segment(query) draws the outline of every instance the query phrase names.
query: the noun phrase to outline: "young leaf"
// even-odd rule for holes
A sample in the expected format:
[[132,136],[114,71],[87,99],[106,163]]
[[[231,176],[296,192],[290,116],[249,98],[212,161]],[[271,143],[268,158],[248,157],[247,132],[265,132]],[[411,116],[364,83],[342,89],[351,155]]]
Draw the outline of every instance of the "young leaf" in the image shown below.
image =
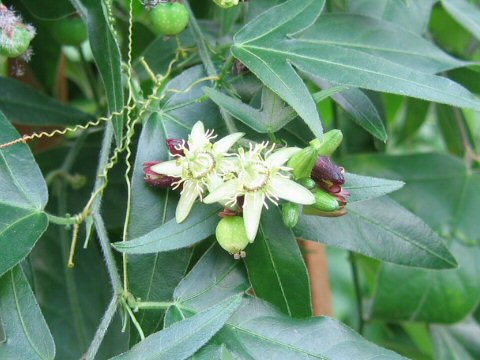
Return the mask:
[[[92,50],[93,57],[94,57],[104,84],[105,91],[107,96],[108,107],[110,113],[118,112],[122,111],[124,104],[124,100],[122,80],[121,59],[119,47],[113,35],[108,17],[104,11],[103,3],[93,0],[70,0],[85,21],[88,27],[89,39]],[[116,139],[118,144],[122,143],[123,129],[123,116],[115,115],[112,120],[114,126]]]
[[247,255],[245,262],[250,280],[256,295],[276,305],[284,312],[291,316],[300,318],[312,316],[312,307],[310,285],[310,281],[305,263],[297,242],[291,230],[284,226],[280,212],[276,209],[272,209],[263,213],[260,231],[255,241],[246,249]]
[[348,202],[351,203],[377,198],[398,190],[404,186],[404,183],[400,181],[377,178],[361,176],[349,173],[345,173],[346,182],[344,188],[351,194],[348,198]]
[[208,309],[180,322],[174,324],[161,331],[150,336],[127,352],[114,358],[115,359],[134,360],[142,358],[148,358],[160,360],[181,360],[186,359],[193,354],[204,345],[223,327],[226,322],[241,304],[241,296],[238,295],[227,299]]
[[0,358],[5,359],[54,359],[55,355],[55,345],[51,334],[41,312],[34,295],[24,274],[20,266],[17,266],[10,271],[4,274],[0,279],[0,313],[5,335],[5,342],[0,343]]
[[442,0],[442,3],[445,8],[460,24],[471,32],[476,38],[480,40],[480,9],[478,4],[473,4],[465,0]]
[[176,220],[172,219],[154,230],[138,238],[125,242],[118,242],[113,244],[114,248],[121,252],[129,254],[146,254],[176,250],[191,246],[205,239],[214,233],[216,225],[219,220],[218,213],[221,209],[217,206],[210,206],[198,203],[184,222],[178,224]]
[[60,102],[37,91],[33,88],[18,81],[13,79],[0,77],[0,88],[9,90],[0,92],[0,109],[13,123],[37,126],[48,126],[52,125],[71,126],[84,124],[93,119],[92,116]]
[[319,16],[325,1],[311,0],[290,0],[267,11],[248,24],[236,34],[232,49],[233,55],[241,61],[266,85],[292,106],[303,119],[313,130],[319,119],[314,103],[304,83],[295,71],[293,66],[303,71],[334,83],[409,96],[477,110],[480,110],[480,101],[465,88],[445,78],[424,73],[403,65],[396,64],[382,58],[349,48],[328,44],[312,43],[312,39],[305,40],[301,37],[287,37],[309,26]]
[[[27,256],[40,236],[46,229],[48,222],[46,215],[42,211],[47,201],[48,193],[46,185],[41,173],[27,145],[23,144],[17,144],[0,150],[0,211],[2,218],[0,225],[0,246],[2,253],[0,260],[0,276]],[[17,139],[21,137],[0,111],[0,144]],[[11,240],[15,237],[15,241]]]
[[395,202],[385,197],[369,201],[354,203],[348,206],[348,215],[338,218],[325,218],[310,216],[302,216],[297,226],[297,235],[307,240],[311,240],[346,249],[371,257],[389,262],[415,267],[438,269],[452,268],[456,267],[456,261],[444,244],[442,239],[435,233],[420,219]]

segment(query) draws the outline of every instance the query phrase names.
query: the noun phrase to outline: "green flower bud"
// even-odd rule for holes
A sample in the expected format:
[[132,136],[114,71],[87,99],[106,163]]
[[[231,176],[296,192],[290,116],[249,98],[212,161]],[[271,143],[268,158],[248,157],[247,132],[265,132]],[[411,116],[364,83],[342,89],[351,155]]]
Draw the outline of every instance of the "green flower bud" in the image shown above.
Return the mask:
[[239,216],[233,216],[221,219],[217,226],[216,231],[216,237],[218,242],[222,248],[231,254],[237,259],[245,256],[245,252],[243,251],[249,243],[245,227],[243,218]]
[[331,212],[336,211],[342,208],[336,196],[333,195],[327,192],[322,189],[317,189],[314,194],[316,202],[312,207],[318,210],[326,212]]
[[318,156],[318,151],[312,146],[310,146],[305,148],[291,157],[289,161],[287,166],[293,169],[293,174],[296,179],[310,178],[311,173],[316,163]]
[[239,1],[240,0],[213,0],[214,2],[214,3],[223,8],[229,8],[238,5]]
[[311,178],[302,178],[297,181],[298,183],[309,190],[313,190],[317,188],[317,185],[315,181]]
[[334,129],[324,134],[323,139],[316,139],[310,142],[311,146],[313,146],[317,151],[318,156],[329,156],[334,153],[334,151],[338,148],[341,143],[343,139],[343,135],[340,130]]
[[301,211],[301,206],[297,204],[289,202],[288,202],[282,205],[282,211],[283,221],[286,226],[290,228],[291,228],[295,227],[298,222]]

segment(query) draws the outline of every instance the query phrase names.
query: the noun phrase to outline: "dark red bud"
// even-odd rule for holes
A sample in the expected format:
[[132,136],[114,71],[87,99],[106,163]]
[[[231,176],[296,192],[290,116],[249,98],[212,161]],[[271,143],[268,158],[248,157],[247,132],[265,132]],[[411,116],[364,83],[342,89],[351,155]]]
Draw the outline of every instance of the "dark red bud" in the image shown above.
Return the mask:
[[312,178],[318,183],[325,182],[329,182],[333,185],[337,185],[342,186],[345,182],[344,174],[344,169],[338,166],[332,161],[330,157],[321,156],[323,157],[319,157],[314,168],[312,172]]
[[160,161],[155,161],[153,162],[148,162],[144,164],[144,169],[145,179],[146,183],[152,186],[161,188],[166,189],[171,187],[174,182],[178,180],[176,178],[156,173],[152,170],[151,167],[160,163]]
[[188,148],[187,144],[186,144],[185,140],[181,139],[167,139],[167,144],[169,148],[170,153],[175,156],[175,155],[184,156],[184,147]]
[[245,64],[244,64],[238,60],[236,60],[234,64],[233,71],[234,74],[237,75],[244,75],[249,73],[250,71]]

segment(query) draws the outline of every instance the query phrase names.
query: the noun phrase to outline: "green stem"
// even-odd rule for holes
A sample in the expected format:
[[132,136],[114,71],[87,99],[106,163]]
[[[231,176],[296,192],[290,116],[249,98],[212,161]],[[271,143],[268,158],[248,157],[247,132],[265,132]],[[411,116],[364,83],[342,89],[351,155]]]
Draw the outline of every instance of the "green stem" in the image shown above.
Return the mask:
[[363,304],[363,298],[360,283],[358,271],[358,267],[356,261],[354,253],[349,252],[349,257],[354,285],[355,292],[356,296],[357,309],[358,319],[358,330],[359,334],[363,334],[365,322],[364,318],[363,309],[362,302]]
[[75,217],[61,217],[46,213],[47,216],[49,221],[50,222],[57,225],[73,225],[77,223],[77,221]]
[[108,329],[116,313],[119,301],[119,296],[114,296],[111,301],[106,311],[91,343],[83,359],[88,360],[93,360],[96,356],[105,336]]
[[[185,1],[184,3],[188,10],[190,15],[190,27],[198,48],[200,57],[205,68],[208,77],[217,77],[218,75],[216,69],[209,53],[205,38],[201,29],[190,6],[188,1]],[[228,131],[231,133],[237,132],[235,124],[232,117],[222,108],[220,108],[220,112],[224,121]]]
[[128,314],[133,324],[137,330],[142,341],[145,339],[145,336],[143,331],[134,314],[124,298],[121,299],[122,303]]
[[94,222],[97,233],[106,264],[108,273],[111,280],[113,289],[116,296],[124,293],[122,283],[111,247],[110,241],[102,218],[100,214],[96,213],[94,216]]
[[131,308],[137,309],[150,310],[163,310],[167,309],[173,305],[175,305],[175,303],[171,302],[135,302],[131,304],[130,303]]

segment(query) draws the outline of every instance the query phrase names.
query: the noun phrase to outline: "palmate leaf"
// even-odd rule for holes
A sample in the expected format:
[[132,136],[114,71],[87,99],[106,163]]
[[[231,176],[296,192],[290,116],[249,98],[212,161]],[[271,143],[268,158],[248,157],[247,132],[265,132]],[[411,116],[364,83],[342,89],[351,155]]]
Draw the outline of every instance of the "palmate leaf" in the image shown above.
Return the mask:
[[20,266],[18,266],[3,275],[0,279],[0,321],[3,325],[5,341],[0,343],[0,358],[7,360],[14,359],[23,360],[32,359],[53,360],[55,356],[55,346],[54,341],[28,282]]
[[[88,26],[89,39],[93,55],[103,81],[105,90],[107,96],[108,108],[110,113],[119,112],[123,109],[124,101],[121,66],[121,57],[119,47],[112,32],[110,24],[102,3],[96,0],[69,0],[80,14]],[[115,132],[117,143],[121,143],[123,132],[123,116],[114,116],[112,120]]]
[[[18,263],[27,256],[40,236],[47,228],[48,220],[43,210],[47,201],[48,193],[44,179],[27,145],[23,144],[18,144],[0,150],[0,248],[2,249],[0,259],[0,276]],[[0,111],[0,144],[17,139],[21,137]]]
[[235,35],[232,54],[241,61],[266,85],[293,107],[313,131],[319,121],[319,117],[314,102],[305,85],[294,69],[294,67],[333,83],[410,96],[466,108],[480,110],[480,101],[465,88],[445,78],[424,73],[406,66],[397,64],[383,58],[347,47],[329,44],[311,43],[315,38],[303,39],[302,34],[292,37],[313,24],[322,11],[325,1],[321,0],[291,0],[272,8],[249,23]]
[[[401,359],[401,356],[370,343],[337,321],[326,317],[316,317],[303,320],[291,319],[261,300],[246,296],[243,300],[242,305],[227,322],[220,332],[213,338],[210,344],[224,344],[235,359],[308,359],[368,359],[375,357],[386,359]],[[218,246],[214,246],[203,257],[179,285],[175,293],[176,309],[182,316],[188,316],[208,309],[240,289],[249,286],[240,263],[222,252]]]

